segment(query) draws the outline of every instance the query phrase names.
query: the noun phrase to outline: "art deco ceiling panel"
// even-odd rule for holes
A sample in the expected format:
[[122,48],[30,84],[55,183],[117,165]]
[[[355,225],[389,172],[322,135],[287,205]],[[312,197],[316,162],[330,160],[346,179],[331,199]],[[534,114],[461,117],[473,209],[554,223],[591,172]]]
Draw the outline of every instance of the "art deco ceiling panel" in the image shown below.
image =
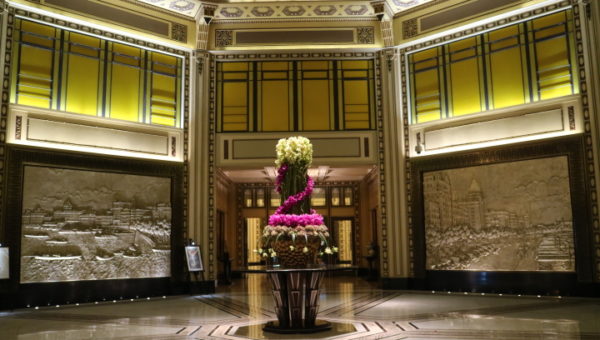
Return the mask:
[[[369,1],[328,1],[306,0],[215,0],[208,2],[197,0],[137,0],[137,1],[152,5],[183,15],[194,17],[199,13],[204,3],[210,5],[217,4],[215,19],[241,19],[272,18],[281,19],[315,17],[326,18],[361,17],[375,15]],[[433,0],[385,0],[394,14]]]

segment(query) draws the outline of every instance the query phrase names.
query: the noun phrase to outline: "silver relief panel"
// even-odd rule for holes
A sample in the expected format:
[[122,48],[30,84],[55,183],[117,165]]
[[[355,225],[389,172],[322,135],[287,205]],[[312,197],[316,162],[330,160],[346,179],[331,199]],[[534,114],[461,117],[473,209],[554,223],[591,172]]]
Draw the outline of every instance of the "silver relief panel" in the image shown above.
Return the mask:
[[571,272],[575,270],[573,223],[569,179],[568,160],[566,156],[503,163],[437,171],[425,172],[423,176],[424,209],[426,240],[426,269],[431,270],[523,271],[552,271]]
[[20,283],[116,279],[169,277],[171,273],[171,178],[35,166],[25,166],[23,194]]

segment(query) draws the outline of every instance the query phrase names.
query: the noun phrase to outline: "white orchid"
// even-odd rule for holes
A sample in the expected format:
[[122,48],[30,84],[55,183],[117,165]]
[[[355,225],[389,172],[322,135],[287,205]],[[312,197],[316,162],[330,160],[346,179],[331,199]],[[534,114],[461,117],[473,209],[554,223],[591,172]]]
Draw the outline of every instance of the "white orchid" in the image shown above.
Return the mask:
[[276,159],[275,163],[278,167],[285,163],[291,164],[300,163],[304,163],[308,167],[312,162],[313,149],[309,139],[301,136],[285,138],[279,140],[276,146],[277,159]]

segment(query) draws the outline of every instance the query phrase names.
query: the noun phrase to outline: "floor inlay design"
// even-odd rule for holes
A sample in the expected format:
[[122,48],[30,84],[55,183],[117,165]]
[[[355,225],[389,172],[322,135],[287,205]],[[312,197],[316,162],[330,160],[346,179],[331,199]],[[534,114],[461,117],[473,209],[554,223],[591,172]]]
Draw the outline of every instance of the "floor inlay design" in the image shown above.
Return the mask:
[[0,340],[31,340],[112,339],[129,340],[140,339],[163,340],[200,339],[212,340],[223,339],[324,339],[347,340],[404,339],[408,340],[441,339],[447,340],[490,339],[526,340],[535,339],[600,339],[600,299],[488,295],[465,293],[406,291],[383,291],[356,277],[330,277],[325,279],[321,295],[319,319],[334,324],[331,331],[306,335],[287,335],[264,332],[261,327],[268,321],[275,320],[274,305],[267,282],[261,278],[254,277],[250,280],[239,280],[229,287],[220,287],[217,294],[198,296],[182,296],[102,303],[77,306],[33,308],[9,312],[0,312]]

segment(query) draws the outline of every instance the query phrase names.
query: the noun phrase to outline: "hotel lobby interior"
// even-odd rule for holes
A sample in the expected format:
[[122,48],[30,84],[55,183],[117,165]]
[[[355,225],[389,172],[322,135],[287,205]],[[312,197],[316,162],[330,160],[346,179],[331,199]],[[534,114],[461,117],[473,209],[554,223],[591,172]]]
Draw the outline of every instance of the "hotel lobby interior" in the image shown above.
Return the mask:
[[[600,99],[600,0],[0,0],[0,69],[3,73],[0,113],[0,340],[148,339],[600,339],[600,126],[597,115]],[[308,237],[321,237],[312,249]]]

